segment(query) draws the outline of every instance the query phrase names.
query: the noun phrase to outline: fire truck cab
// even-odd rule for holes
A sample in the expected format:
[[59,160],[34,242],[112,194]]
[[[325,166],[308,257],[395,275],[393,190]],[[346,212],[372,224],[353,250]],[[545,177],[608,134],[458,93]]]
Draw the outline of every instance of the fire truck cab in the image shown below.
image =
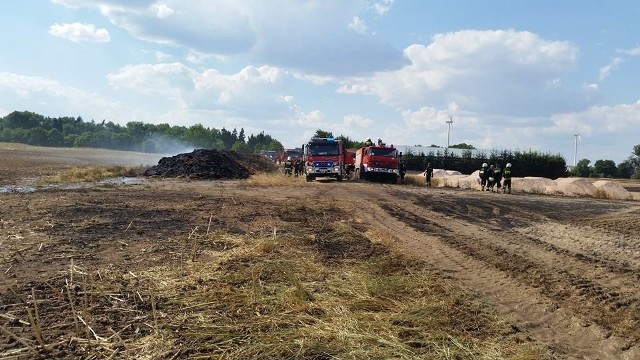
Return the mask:
[[388,183],[396,183],[399,176],[399,154],[396,148],[392,145],[388,146],[378,141],[377,145],[366,146],[361,148],[356,151],[355,168],[357,178],[373,181],[380,181]]
[[303,146],[303,151],[304,171],[307,181],[312,181],[319,177],[334,178],[338,181],[342,181],[346,173],[345,164],[345,150],[342,141],[334,138],[319,138],[315,137]]

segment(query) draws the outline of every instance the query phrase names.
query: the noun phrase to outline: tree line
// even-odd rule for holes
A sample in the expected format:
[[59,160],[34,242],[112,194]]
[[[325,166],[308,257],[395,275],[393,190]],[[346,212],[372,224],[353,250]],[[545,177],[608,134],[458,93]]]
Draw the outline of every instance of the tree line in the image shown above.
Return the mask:
[[0,119],[0,141],[22,143],[38,146],[61,147],[89,147],[155,153],[173,153],[176,149],[197,148],[224,149],[248,153],[257,153],[261,150],[279,150],[283,147],[280,142],[263,132],[247,136],[243,128],[233,130],[210,128],[198,124],[187,127],[183,126],[171,126],[167,124],[146,124],[142,122],[129,122],[124,126],[110,122],[83,121],[82,117],[47,117],[28,111],[19,112],[15,111]]
[[[0,142],[23,143],[38,146],[63,147],[88,147],[156,153],[174,153],[178,149],[208,148],[213,149],[224,149],[247,153],[258,153],[262,150],[278,151],[284,148],[280,142],[263,132],[247,136],[243,128],[233,130],[209,128],[199,124],[188,126],[171,126],[167,124],[148,124],[132,121],[123,126],[112,122],[85,121],[80,117],[47,117],[28,111],[15,111],[0,119]],[[460,171],[468,174],[478,169],[483,162],[504,165],[509,162],[513,163],[515,176],[541,176],[551,178],[567,176],[624,178],[640,178],[640,145],[635,145],[629,158],[617,165],[611,160],[597,160],[592,166],[589,159],[583,159],[568,171],[565,159],[560,155],[554,155],[531,151],[527,152],[513,151],[493,151],[489,153],[478,151],[471,145],[465,143],[450,147],[464,150],[457,154],[445,148],[418,153],[407,152],[402,156],[407,169],[422,171],[428,162],[437,168]],[[353,149],[363,146],[363,142],[355,141],[344,135],[335,138],[343,140],[346,148]],[[332,137],[331,132],[318,129],[314,137]]]
[[591,165],[591,161],[587,159],[580,160],[574,167],[568,168],[565,159],[560,155],[555,155],[532,151],[525,152],[504,150],[487,153],[470,149],[464,149],[459,156],[445,149],[439,149],[435,152],[414,154],[410,153],[404,154],[403,158],[408,169],[421,171],[425,169],[427,163],[431,163],[436,168],[455,170],[468,174],[478,169],[482,163],[499,164],[503,169],[506,163],[512,163],[514,175],[519,177],[530,176],[540,176],[555,179],[559,177],[574,176],[583,177],[640,179],[640,145],[635,145],[632,154],[625,160],[617,165],[613,160],[597,160]]
[[629,178],[640,179],[640,144],[634,146],[631,155],[624,161],[616,165],[614,161],[610,160],[597,160],[591,165],[591,161],[587,159],[581,159],[571,171],[571,175],[582,177]]
[[466,148],[462,152],[454,153],[445,148],[434,151],[416,153],[408,152],[401,156],[407,169],[423,171],[429,162],[435,168],[458,171],[464,174],[470,174],[479,169],[483,163],[505,167],[507,163],[512,163],[514,175],[519,177],[532,176],[537,176],[555,179],[561,177],[567,176],[566,160],[560,155],[545,154],[540,152],[532,151],[525,152],[508,150],[487,152],[479,151],[474,151],[470,148]]

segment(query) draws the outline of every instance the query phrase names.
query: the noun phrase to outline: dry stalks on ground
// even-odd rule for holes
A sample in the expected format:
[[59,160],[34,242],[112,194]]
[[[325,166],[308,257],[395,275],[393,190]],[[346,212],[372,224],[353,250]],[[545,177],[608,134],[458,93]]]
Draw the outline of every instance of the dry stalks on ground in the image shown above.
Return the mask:
[[[12,289],[16,298],[2,310],[17,320],[3,320],[2,331],[13,345],[1,348],[0,358],[56,358],[133,359],[210,358],[233,359],[269,358],[312,359],[336,358],[423,359],[543,359],[545,353],[511,330],[509,325],[498,320],[492,309],[478,300],[475,295],[458,288],[428,264],[392,252],[387,245],[369,240],[366,228],[350,220],[354,215],[339,207],[339,202],[330,199],[323,203],[285,203],[277,216],[252,233],[230,234],[222,227],[212,226],[211,215],[178,238],[162,240],[167,246],[172,242],[172,261],[143,269],[115,268],[84,269],[81,261],[71,260],[67,271],[50,278],[35,280],[21,288]],[[220,205],[233,199],[221,187]],[[25,321],[31,330],[24,332]]]
[[135,177],[141,172],[141,168],[120,166],[90,166],[86,167],[77,167],[61,171],[56,175],[44,177],[38,181],[39,183],[46,184],[63,184],[89,182],[94,182],[117,177]]

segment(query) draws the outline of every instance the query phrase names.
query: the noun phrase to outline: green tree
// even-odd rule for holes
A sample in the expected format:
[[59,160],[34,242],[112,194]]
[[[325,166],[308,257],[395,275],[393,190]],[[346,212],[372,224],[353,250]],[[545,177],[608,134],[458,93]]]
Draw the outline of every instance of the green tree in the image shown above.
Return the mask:
[[231,149],[234,143],[238,140],[237,136],[237,132],[235,129],[231,132],[227,130],[223,127],[220,131],[220,133],[221,139],[224,145],[224,149]]
[[209,129],[200,124],[191,125],[184,134],[184,140],[190,143],[195,147],[202,148],[217,148],[214,144],[214,138],[211,133]]
[[617,165],[617,171],[618,177],[622,178],[629,179],[634,175],[634,167],[632,163],[628,160],[626,160]]
[[47,142],[49,146],[56,146],[56,147],[65,145],[64,144],[64,137],[61,131],[54,127],[47,132]]
[[451,145],[450,148],[461,149],[469,149],[471,150],[476,148],[472,145],[464,143],[459,143],[461,144]]
[[326,138],[333,137],[333,136],[332,132],[323,130],[318,128],[313,136],[313,137],[324,138]]
[[239,140],[235,142],[231,148],[231,150],[235,151],[239,153],[249,153],[249,148],[245,142]]
[[364,142],[358,142],[353,140],[347,136],[343,135],[339,135],[339,136],[335,138],[343,142],[345,148],[348,149],[356,149],[364,146]]
[[575,176],[582,177],[589,177],[591,174],[591,167],[589,166],[590,162],[590,160],[586,159],[581,159],[576,165],[571,173]]
[[14,111],[3,118],[1,122],[0,122],[4,128],[13,129],[28,129],[39,128],[44,120],[44,116],[27,111],[20,112]]
[[606,177],[611,178],[617,176],[617,167],[614,161],[610,160],[597,160],[594,164],[592,173],[596,176],[602,177]]

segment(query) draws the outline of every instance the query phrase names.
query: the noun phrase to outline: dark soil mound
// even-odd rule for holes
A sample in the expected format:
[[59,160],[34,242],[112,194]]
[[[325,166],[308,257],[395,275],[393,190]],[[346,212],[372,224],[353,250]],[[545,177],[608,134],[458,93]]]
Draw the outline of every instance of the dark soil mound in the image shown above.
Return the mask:
[[185,153],[170,157],[165,157],[161,158],[158,164],[148,169],[144,172],[144,176],[161,177],[182,177],[200,179],[244,179],[249,177],[250,175],[262,172],[270,172],[275,170],[275,164],[266,157],[258,155],[240,154],[233,151],[221,150],[197,149],[190,153]]

